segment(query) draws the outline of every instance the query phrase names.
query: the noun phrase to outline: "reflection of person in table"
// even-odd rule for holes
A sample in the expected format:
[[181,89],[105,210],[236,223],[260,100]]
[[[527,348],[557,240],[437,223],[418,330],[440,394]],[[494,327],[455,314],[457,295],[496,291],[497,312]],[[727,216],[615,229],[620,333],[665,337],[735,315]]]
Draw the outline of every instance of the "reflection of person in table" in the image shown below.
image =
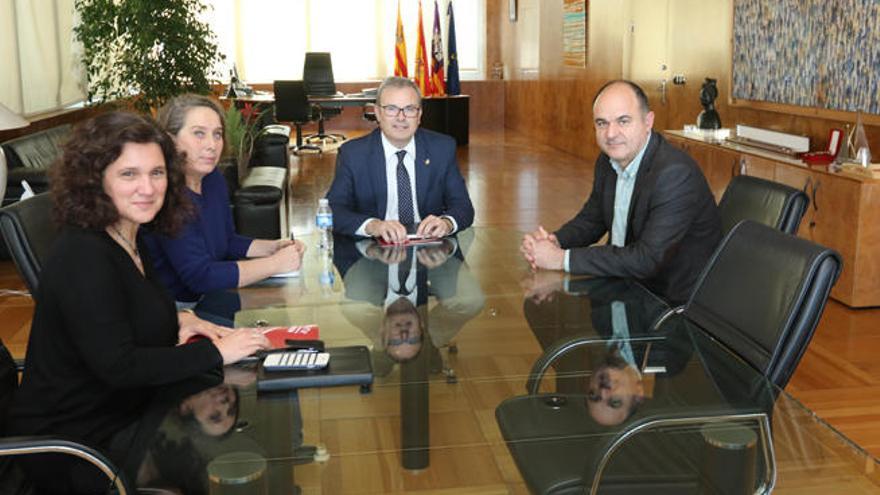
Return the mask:
[[234,387],[224,384],[195,394],[182,402],[179,407],[179,413],[184,422],[192,423],[204,433],[210,436],[220,436],[228,433],[237,421],[239,409],[238,392]]
[[405,297],[400,297],[386,307],[380,334],[381,340],[386,354],[397,362],[406,361],[416,356],[422,348],[423,329],[421,316],[415,305]]
[[590,414],[597,423],[604,425],[613,425],[620,424],[635,412],[645,399],[645,388],[640,370],[632,355],[631,348],[628,355],[623,348],[616,345],[608,348],[599,365],[591,374],[588,381],[587,406]]
[[184,169],[187,192],[197,211],[195,217],[176,236],[158,235],[148,236],[148,249],[162,281],[180,303],[192,303],[208,292],[245,286],[273,275],[299,269],[304,247],[302,243],[285,239],[271,240],[252,239],[238,235],[234,230],[226,182],[217,166],[223,151],[224,137],[224,115],[217,103],[204,96],[188,94],[175,97],[161,108],[158,115],[159,123],[172,137],[179,151],[185,155],[186,160]]
[[[334,253],[334,262],[344,280],[346,298],[368,302],[369,306],[348,304],[341,305],[342,313],[374,342],[374,349],[382,349],[393,359],[411,357],[419,352],[417,339],[423,339],[426,333],[434,347],[446,346],[463,326],[482,310],[486,298],[462,257],[455,239],[446,239],[441,244],[420,246],[416,248],[382,247],[372,240],[364,240],[357,242],[344,236],[337,236]],[[434,296],[439,303],[428,308],[429,296]],[[416,324],[416,314],[423,315],[421,325]]]

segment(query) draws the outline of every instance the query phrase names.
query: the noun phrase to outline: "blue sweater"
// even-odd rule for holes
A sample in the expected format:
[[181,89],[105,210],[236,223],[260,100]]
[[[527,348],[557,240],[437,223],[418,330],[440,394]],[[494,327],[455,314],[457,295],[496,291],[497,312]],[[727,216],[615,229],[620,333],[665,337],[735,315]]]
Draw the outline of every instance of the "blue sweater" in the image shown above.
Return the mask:
[[236,234],[234,228],[226,183],[219,169],[215,170],[202,179],[202,194],[186,189],[196,209],[196,217],[174,238],[144,231],[143,237],[159,278],[178,301],[197,301],[203,294],[213,291],[238,287],[239,273],[236,260],[244,258],[253,240]]

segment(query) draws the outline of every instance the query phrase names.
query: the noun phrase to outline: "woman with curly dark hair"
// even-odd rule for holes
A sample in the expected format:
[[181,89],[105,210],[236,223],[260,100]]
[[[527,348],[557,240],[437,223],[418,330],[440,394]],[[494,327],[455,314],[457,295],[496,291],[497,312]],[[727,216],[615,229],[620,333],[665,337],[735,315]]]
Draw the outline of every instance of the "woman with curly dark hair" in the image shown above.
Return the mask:
[[[157,279],[149,260],[141,256],[143,244],[138,235],[140,225],[151,224],[156,229],[170,234],[182,225],[190,208],[183,189],[183,177],[173,141],[148,118],[131,113],[113,112],[100,115],[78,126],[52,169],[51,186],[60,233],[41,272],[23,379],[9,416],[13,434],[40,435],[61,435],[101,449],[113,460],[124,459],[129,434],[123,433],[159,387],[217,369],[269,346],[265,337],[257,330],[245,329],[232,332],[199,319],[189,313],[178,313],[172,298]],[[49,457],[28,461],[25,467],[34,474],[42,489],[70,491],[88,482],[79,469],[68,469],[71,462]],[[56,463],[62,464],[51,477],[44,474]],[[196,335],[207,337],[190,344],[180,345]]]
[[293,271],[299,268],[304,247],[302,243],[285,239],[273,240],[253,239],[236,234],[233,224],[226,182],[217,167],[224,145],[224,122],[223,113],[214,101],[206,96],[188,94],[174,97],[159,110],[158,118],[160,126],[171,135],[177,147],[186,157],[184,170],[187,193],[196,208],[196,215],[177,236],[151,235],[147,237],[147,245],[160,278],[171,291],[181,307],[191,306],[207,292],[245,286],[276,274]]

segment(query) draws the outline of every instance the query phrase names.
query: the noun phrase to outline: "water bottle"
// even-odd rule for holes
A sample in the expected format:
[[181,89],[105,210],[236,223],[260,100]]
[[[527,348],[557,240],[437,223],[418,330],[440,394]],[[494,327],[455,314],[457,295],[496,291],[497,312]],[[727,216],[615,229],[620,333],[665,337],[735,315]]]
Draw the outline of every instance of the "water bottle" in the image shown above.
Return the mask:
[[333,241],[332,230],[333,224],[332,211],[329,205],[329,201],[325,198],[321,198],[319,201],[316,217],[316,225],[319,231],[320,236],[319,241],[319,248],[322,250],[332,251],[333,247]]
[[332,257],[332,255],[329,250],[326,250],[321,253],[321,271],[319,275],[319,279],[321,290],[323,294],[328,294],[332,293],[335,280],[335,272]]

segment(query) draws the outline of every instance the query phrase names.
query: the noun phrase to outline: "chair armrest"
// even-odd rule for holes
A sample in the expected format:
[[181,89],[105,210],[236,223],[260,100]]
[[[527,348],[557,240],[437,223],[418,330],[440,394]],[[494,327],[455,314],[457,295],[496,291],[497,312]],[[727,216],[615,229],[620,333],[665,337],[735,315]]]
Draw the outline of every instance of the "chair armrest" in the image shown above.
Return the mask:
[[753,421],[757,423],[761,442],[761,452],[763,461],[768,468],[764,471],[764,478],[761,485],[756,493],[771,493],[775,485],[776,475],[775,456],[769,418],[765,412],[755,411],[736,411],[720,407],[713,410],[705,409],[700,416],[694,416],[692,412],[686,409],[679,411],[668,411],[661,415],[653,415],[642,418],[637,422],[630,425],[613,439],[601,455],[594,459],[592,476],[585,476],[584,480],[591,480],[589,494],[597,494],[604,471],[614,453],[630,438],[640,432],[662,427],[703,425],[711,423],[720,423],[732,421]]
[[117,469],[108,458],[98,451],[85,445],[72,441],[46,436],[21,436],[17,437],[8,437],[0,438],[0,456],[18,456],[48,453],[55,453],[75,456],[92,464],[107,476],[108,480],[112,482],[120,495],[135,493],[130,487],[122,472]]
[[[547,370],[553,362],[563,355],[572,350],[589,344],[606,341],[607,340],[590,333],[590,335],[580,335],[565,338],[550,345],[540,357],[536,361],[533,365],[526,383],[526,389],[528,394],[532,395],[537,394],[542,379]],[[662,336],[655,337],[638,337],[629,339],[632,342],[642,341],[641,342],[664,340]]]
[[685,309],[685,305],[675,307],[671,308],[658,317],[656,321],[650,326],[653,331],[657,331],[664,322],[670,318],[675,315],[682,314]]

